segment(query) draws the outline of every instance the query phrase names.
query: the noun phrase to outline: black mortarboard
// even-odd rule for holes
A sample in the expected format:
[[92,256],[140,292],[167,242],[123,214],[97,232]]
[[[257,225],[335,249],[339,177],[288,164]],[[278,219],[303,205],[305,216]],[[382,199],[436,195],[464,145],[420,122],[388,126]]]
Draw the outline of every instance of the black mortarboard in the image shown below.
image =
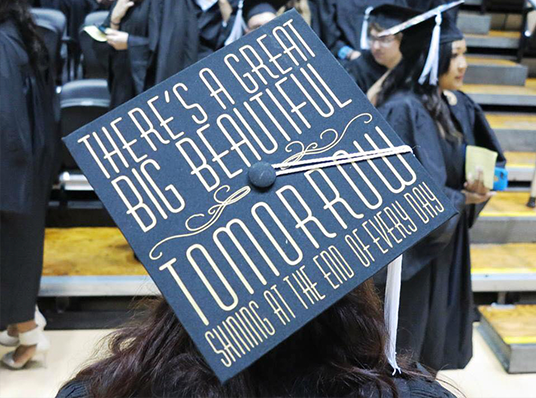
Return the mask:
[[428,77],[429,83],[433,85],[437,84],[438,75],[439,47],[441,44],[463,39],[463,34],[456,25],[455,20],[446,12],[463,3],[465,0],[459,0],[447,4],[441,5],[380,33],[379,36],[393,35],[402,32],[403,36],[400,48],[403,56],[407,56],[418,51],[427,51],[428,53],[425,65],[418,83],[423,84]]
[[376,23],[384,29],[388,29],[400,24],[405,21],[418,15],[420,13],[413,9],[393,4],[383,4],[373,9],[370,13],[369,19],[369,23]]
[[361,29],[360,44],[361,50],[370,48],[367,41],[368,35],[368,28],[370,23],[376,23],[384,29],[387,29],[397,25],[413,17],[420,13],[410,8],[406,7],[406,0],[397,0],[393,3],[387,3],[381,4],[375,7],[370,6],[365,9],[364,18]]
[[275,14],[277,11],[274,6],[269,3],[264,2],[256,5],[255,5],[247,10],[245,16],[245,20],[247,21],[254,16],[260,14],[267,12],[270,12]]
[[278,0],[246,0],[244,4],[244,14],[246,23],[252,17],[261,13],[270,12],[275,14],[280,7],[284,5],[286,1]]
[[223,382],[244,369],[384,267],[389,266],[385,299],[386,323],[391,336],[385,352],[390,364],[397,370],[395,347],[402,253],[454,215],[452,205],[415,157],[296,11],[292,10],[134,98],[64,139],[72,154],[114,220],[214,372]]

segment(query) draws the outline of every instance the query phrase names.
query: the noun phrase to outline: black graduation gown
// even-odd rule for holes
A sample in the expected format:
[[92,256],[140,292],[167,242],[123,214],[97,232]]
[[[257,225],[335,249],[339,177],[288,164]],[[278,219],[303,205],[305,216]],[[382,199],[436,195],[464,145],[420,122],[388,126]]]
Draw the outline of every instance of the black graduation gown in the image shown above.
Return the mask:
[[344,65],[348,73],[353,77],[357,84],[365,94],[388,70],[385,66],[378,64],[370,51],[367,50],[362,52],[361,56],[355,60],[349,61]]
[[[111,105],[112,109],[196,62],[198,57],[199,38],[196,14],[196,10],[192,0],[144,0],[129,9],[121,22],[119,30],[129,33],[128,49],[123,51],[110,50],[109,74],[108,83],[111,94]],[[110,15],[104,25],[109,26]]]
[[0,23],[0,265],[0,327],[33,319],[42,270],[45,217],[58,152],[59,138],[53,116],[53,86],[45,71],[37,72],[31,67],[22,37],[15,23],[11,19]]
[[75,43],[79,43],[79,30],[88,14],[92,12],[109,8],[109,6],[105,4],[100,4],[95,0],[59,0],[59,9],[63,12],[67,19],[67,34]]
[[231,32],[236,16],[239,0],[228,0],[233,9],[233,13],[227,22],[224,25],[218,2],[217,2],[204,12],[196,3],[199,34],[199,40],[200,44],[199,49],[199,60],[218,50],[224,46],[226,40]]
[[[395,387],[399,397],[408,398],[455,398],[455,396],[444,388],[436,381],[432,380],[431,378],[417,377],[410,379],[406,379],[398,375],[392,378]],[[281,397],[316,397],[319,395],[312,392],[318,389],[317,380],[302,380],[298,383],[295,383],[290,390],[283,385],[279,386],[282,391],[276,396]],[[80,381],[71,381],[62,387],[55,398],[90,398],[87,384]],[[391,391],[383,387],[380,392],[377,387],[372,382],[363,388],[360,396],[370,398],[393,398]],[[340,386],[332,386],[334,390],[338,387],[343,391],[348,391],[348,386],[341,383]],[[330,395],[328,391],[325,396],[340,396],[340,391],[333,391]],[[425,370],[419,365],[417,370],[429,376]],[[178,397],[181,395],[174,395]]]
[[[397,346],[399,353],[406,352],[416,360],[436,370],[464,368],[472,357],[472,296],[469,228],[473,225],[483,205],[466,205],[462,191],[465,180],[465,146],[469,144],[483,146],[499,153],[498,162],[502,165],[505,160],[494,133],[488,124],[480,107],[461,91],[453,93],[457,103],[449,106],[457,127],[463,134],[463,142],[453,142],[441,138],[435,122],[417,97],[409,92],[398,92],[378,109],[406,144],[412,147],[417,158],[450,200],[459,213],[410,249],[404,253],[403,262],[399,326]],[[384,275],[380,274],[374,279],[382,285]]]

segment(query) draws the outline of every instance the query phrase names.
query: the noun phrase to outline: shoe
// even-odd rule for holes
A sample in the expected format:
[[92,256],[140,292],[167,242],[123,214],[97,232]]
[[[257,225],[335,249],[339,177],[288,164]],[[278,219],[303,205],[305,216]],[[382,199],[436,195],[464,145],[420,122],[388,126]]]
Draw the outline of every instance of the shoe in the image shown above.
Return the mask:
[[19,339],[20,345],[27,346],[36,346],[35,354],[27,360],[23,362],[16,362],[14,359],[14,355],[15,351],[9,352],[2,357],[2,362],[11,369],[16,370],[21,369],[31,361],[36,360],[38,356],[42,356],[45,363],[46,363],[46,356],[50,347],[50,344],[42,329],[37,327],[27,332],[19,333]]
[[[15,347],[19,345],[19,338],[16,336],[10,336],[6,330],[1,332],[0,333],[0,345],[11,347]],[[34,318],[38,328],[42,330],[46,327],[47,322],[45,318],[39,310],[36,304],[35,314]]]
[[7,330],[5,330],[0,333],[0,345],[11,347],[15,347],[19,345],[19,340],[18,336],[11,336],[9,335]]

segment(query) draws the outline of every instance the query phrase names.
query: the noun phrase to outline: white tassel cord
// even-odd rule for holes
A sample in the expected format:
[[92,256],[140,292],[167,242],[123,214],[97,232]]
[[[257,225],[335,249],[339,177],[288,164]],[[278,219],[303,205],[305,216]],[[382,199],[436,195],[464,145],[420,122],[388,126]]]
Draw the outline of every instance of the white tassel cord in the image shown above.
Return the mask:
[[246,24],[243,18],[243,6],[244,0],[240,0],[238,7],[238,9],[233,26],[229,35],[224,44],[228,45],[242,37],[246,28]]
[[337,156],[332,156],[307,160],[303,160],[294,162],[273,164],[272,167],[275,169],[282,169],[275,172],[277,176],[299,172],[303,172],[314,169],[334,166],[349,163],[396,155],[413,152],[411,147],[405,145],[396,147],[348,154]]
[[397,363],[396,356],[396,344],[398,324],[398,317],[400,297],[401,285],[402,261],[403,256],[401,255],[388,265],[386,286],[385,291],[384,313],[384,317],[388,333],[388,339],[385,350],[388,361],[393,370],[393,375],[401,371]]
[[[401,285],[402,263],[402,254],[388,265],[384,307],[384,318],[388,333],[388,338],[385,350],[386,357],[393,370],[393,375],[401,371],[396,359],[396,344],[398,324],[398,317]],[[271,165],[275,169],[281,169],[276,171],[277,176],[337,165],[360,161],[412,152],[412,148],[406,145],[370,151],[353,153],[339,156],[333,156],[286,163],[285,162]]]
[[426,77],[429,76],[429,83],[432,85],[437,85],[438,77],[439,48],[440,42],[440,35],[441,29],[442,17],[441,13],[438,13],[435,18],[435,25],[433,31],[429,50],[425,65],[421,74],[418,81],[422,85],[426,81]]
[[370,6],[365,10],[364,17],[364,18],[361,31],[360,44],[361,50],[367,50],[369,49],[368,40],[368,21],[370,16],[370,12],[374,9]]

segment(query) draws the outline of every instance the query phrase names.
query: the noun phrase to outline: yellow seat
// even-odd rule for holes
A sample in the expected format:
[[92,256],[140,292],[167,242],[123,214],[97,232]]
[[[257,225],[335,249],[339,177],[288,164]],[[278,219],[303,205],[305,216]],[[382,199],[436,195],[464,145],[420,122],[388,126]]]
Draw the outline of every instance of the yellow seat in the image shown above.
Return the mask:
[[88,227],[84,228],[47,228],[45,235],[44,260],[43,276],[118,276],[147,275],[143,265],[135,259],[134,254],[132,250],[118,228]]

